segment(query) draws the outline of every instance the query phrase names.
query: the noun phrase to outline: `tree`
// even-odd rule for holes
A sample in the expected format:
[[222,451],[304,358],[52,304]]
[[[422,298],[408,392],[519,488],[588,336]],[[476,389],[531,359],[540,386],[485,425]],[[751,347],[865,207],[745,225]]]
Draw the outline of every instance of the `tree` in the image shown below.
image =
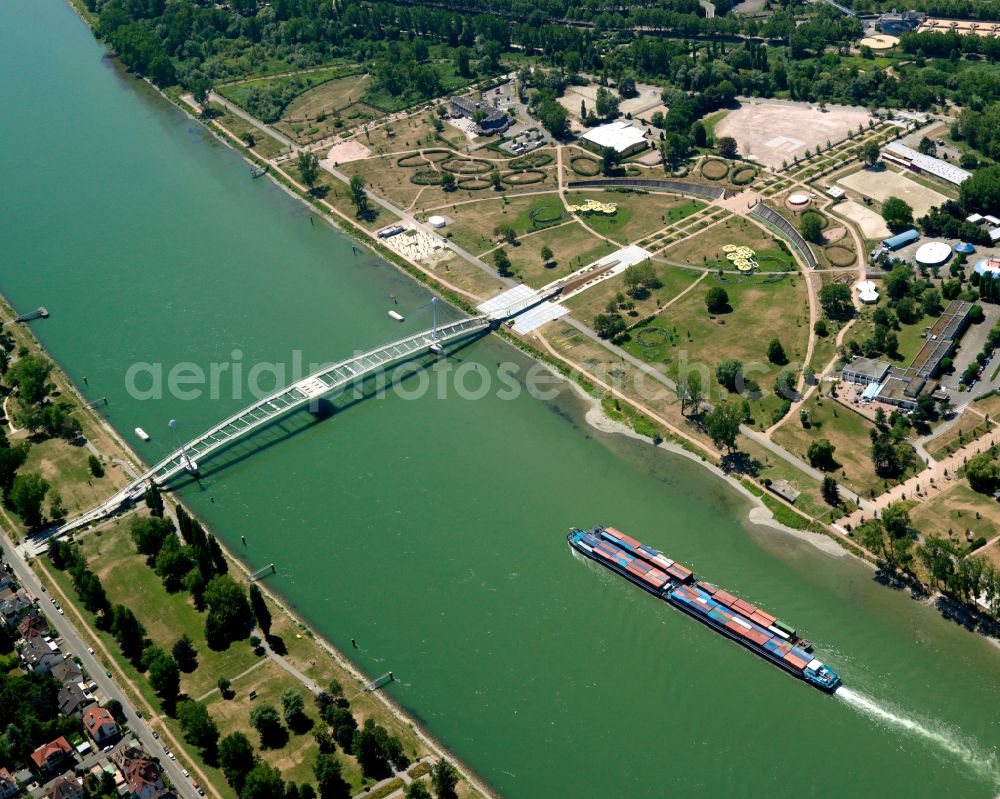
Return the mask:
[[254,765],[255,760],[252,746],[246,735],[239,732],[235,732],[228,735],[220,742],[218,755],[220,767],[229,784],[240,794],[246,777]]
[[882,215],[888,227],[895,232],[912,228],[914,223],[912,209],[909,204],[900,198],[890,197],[883,204]]
[[981,167],[975,170],[971,177],[962,182],[960,190],[960,198],[962,205],[971,211],[976,211],[989,214],[1000,207],[1000,165],[994,165]]
[[202,703],[191,700],[186,700],[179,703],[177,707],[177,717],[186,741],[197,747],[208,762],[215,762],[218,754],[219,731],[216,724],[209,714],[207,708]]
[[272,622],[271,615],[263,594],[255,583],[252,583],[249,588],[249,600],[252,611],[258,627],[260,628],[265,637],[269,635]]
[[731,310],[728,294],[723,287],[713,287],[708,290],[705,300],[709,313],[716,314],[724,313]]
[[135,517],[132,521],[130,527],[131,536],[137,552],[150,558],[154,558],[161,550],[166,539],[174,535],[173,523],[168,519],[153,517]]
[[772,363],[778,365],[784,365],[788,363],[787,357],[782,345],[778,339],[774,337],[769,344],[767,354],[768,360]]
[[52,489],[49,494],[49,517],[53,520],[63,519],[66,513],[66,509],[63,503],[61,493],[56,489]]
[[1000,468],[991,452],[987,451],[970,458],[966,466],[966,477],[972,490],[990,495],[1000,487]]
[[284,799],[286,789],[280,773],[277,769],[261,761],[255,764],[247,774],[244,783],[243,789],[240,794],[240,799]]
[[206,588],[204,597],[208,610],[205,623],[205,635],[209,647],[217,650],[226,649],[233,641],[246,638],[252,626],[253,616],[245,591],[227,575],[220,575],[211,579]]
[[601,338],[608,339],[612,339],[627,330],[625,321],[619,313],[608,313],[606,314],[599,314],[594,317],[593,326],[595,331]]
[[442,189],[446,192],[451,192],[456,190],[457,186],[457,181],[454,174],[446,171],[441,174],[441,183]]
[[716,377],[718,382],[728,391],[734,393],[741,393],[745,387],[743,379],[743,366],[742,362],[734,358],[727,358],[717,364],[716,369]]
[[822,223],[820,217],[816,214],[811,213],[803,216],[801,222],[801,232],[806,241],[818,244],[822,244],[824,240]]
[[11,447],[0,448],[0,487],[8,497],[18,470],[26,461],[30,446],[26,441]]
[[167,652],[155,646],[146,649],[141,659],[147,670],[150,684],[162,700],[165,708],[169,711],[175,704],[180,691],[180,672],[177,662]]
[[197,651],[193,645],[190,638],[185,634],[179,639],[175,643],[172,648],[171,653],[181,671],[188,673],[194,671],[197,666]]
[[297,164],[302,181],[311,191],[317,182],[319,175],[319,160],[315,153],[304,150],[300,150],[297,161]]
[[355,207],[357,218],[364,218],[369,216],[371,209],[363,177],[359,174],[355,174],[351,177],[349,186],[350,190],[351,200]]
[[551,262],[554,257],[554,253],[548,245],[543,245],[540,251],[540,257],[544,265]]
[[314,765],[314,774],[316,778],[320,799],[349,799],[351,795],[350,785],[342,777],[342,763],[332,755],[320,752],[316,757]]
[[718,139],[717,143],[717,147],[719,155],[727,159],[735,159],[738,154],[738,146],[736,141],[733,137],[727,136],[723,136]]
[[540,103],[536,112],[539,120],[554,138],[559,139],[565,138],[568,133],[568,114],[565,108],[557,101],[553,99],[547,99]]
[[825,475],[823,479],[821,489],[823,498],[830,506],[838,506],[841,502],[836,479],[829,475]]
[[305,713],[303,697],[293,688],[289,688],[282,693],[281,698],[284,719],[289,728],[295,731],[300,731],[309,724],[309,720]]
[[130,609],[120,604],[113,607],[112,615],[111,632],[125,657],[134,663],[138,663],[145,648],[145,630],[141,624]]
[[618,116],[619,112],[619,98],[603,86],[598,88],[595,100],[595,110],[598,117],[606,119]]
[[705,427],[717,448],[721,450],[724,446],[728,452],[732,453],[736,448],[736,440],[742,420],[742,412],[737,404],[728,400],[724,400],[716,405],[714,409],[705,415],[704,420]]
[[[147,507],[153,517],[162,518],[164,514],[164,503],[158,487],[155,482],[151,480],[146,490],[144,498]],[[93,465],[91,469],[93,472]]]
[[411,782],[407,787],[404,795],[404,799],[432,799],[432,796],[424,781],[418,779]]
[[838,465],[834,459],[835,447],[828,439],[822,438],[814,441],[810,444],[807,450],[807,456],[811,465],[816,468],[826,471],[833,471]]
[[869,166],[873,166],[879,161],[880,150],[877,142],[873,141],[867,141],[862,147],[862,158]]
[[499,275],[503,277],[506,277],[512,274],[511,269],[511,263],[507,254],[503,247],[494,252],[493,261]]
[[37,474],[19,474],[14,477],[7,497],[10,505],[28,529],[40,526],[42,522],[42,504],[49,489],[49,482]]
[[455,768],[446,759],[440,758],[431,769],[431,780],[437,799],[457,799],[456,787],[459,780],[459,775]]
[[848,286],[840,284],[827,284],[820,289],[819,298],[824,311],[829,318],[838,320],[850,318],[854,313],[855,309],[851,299],[851,292]]
[[622,159],[621,153],[609,145],[601,148],[600,154],[601,156],[601,168],[603,176],[613,176],[617,171]]
[[518,235],[514,226],[508,223],[500,223],[495,226],[493,230],[493,236],[512,245],[518,244]]
[[19,391],[21,401],[28,405],[40,405],[47,395],[49,388],[48,379],[53,367],[52,363],[47,359],[38,355],[23,355],[7,371],[6,376],[8,383]]
[[333,704],[324,716],[324,721],[328,723],[332,730],[336,742],[346,751],[351,751],[352,744],[357,727],[357,723],[352,714],[347,708]]
[[635,299],[643,299],[649,295],[649,290],[661,285],[655,269],[649,259],[628,267],[623,274],[623,281],[629,295]]
[[260,737],[261,748],[279,748],[284,745],[287,738],[286,732],[281,722],[281,718],[274,706],[268,703],[262,703],[255,706],[250,713],[250,720]]
[[692,410],[693,414],[697,414],[704,397],[701,374],[696,371],[688,371],[677,381],[676,390],[678,397],[681,402],[681,411],[682,415],[689,406]]
[[226,676],[220,676],[217,681],[217,687],[221,695],[224,699],[228,698],[231,690],[231,682]]
[[376,732],[376,726],[371,718],[365,720],[364,726],[355,734],[352,745],[352,752],[361,766],[363,775],[367,778],[379,780],[391,775],[392,771],[389,765],[389,759],[382,741]]
[[105,473],[101,462],[97,456],[92,454],[88,456],[88,467],[92,476],[96,478],[103,477]]

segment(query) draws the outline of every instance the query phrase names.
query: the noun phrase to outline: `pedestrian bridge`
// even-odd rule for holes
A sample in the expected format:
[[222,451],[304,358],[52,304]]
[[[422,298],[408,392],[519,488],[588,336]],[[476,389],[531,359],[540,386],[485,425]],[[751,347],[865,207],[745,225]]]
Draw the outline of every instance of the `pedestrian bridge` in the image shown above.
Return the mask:
[[49,534],[62,535],[81,528],[115,513],[125,505],[142,497],[151,481],[160,485],[184,471],[197,472],[198,464],[219,450],[286,415],[397,362],[429,351],[436,352],[444,344],[487,329],[533,307],[559,291],[558,287],[530,292],[521,292],[505,301],[502,294],[482,306],[480,315],[443,324],[327,366],[259,400],[217,424],[158,462],[99,506],[67,522]]

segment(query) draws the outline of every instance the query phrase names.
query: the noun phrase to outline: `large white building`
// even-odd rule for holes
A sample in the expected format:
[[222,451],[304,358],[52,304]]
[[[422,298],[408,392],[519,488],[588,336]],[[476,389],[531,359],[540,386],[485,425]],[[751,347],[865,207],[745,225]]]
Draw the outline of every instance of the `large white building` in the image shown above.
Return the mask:
[[941,159],[923,154],[916,150],[898,142],[891,142],[883,149],[883,157],[919,172],[925,172],[934,175],[954,184],[959,185],[971,176],[970,172],[955,166]]
[[593,148],[600,149],[606,147],[610,147],[625,157],[642,150],[648,146],[648,142],[643,131],[633,126],[628,121],[619,120],[593,128],[580,136],[581,140],[588,144]]

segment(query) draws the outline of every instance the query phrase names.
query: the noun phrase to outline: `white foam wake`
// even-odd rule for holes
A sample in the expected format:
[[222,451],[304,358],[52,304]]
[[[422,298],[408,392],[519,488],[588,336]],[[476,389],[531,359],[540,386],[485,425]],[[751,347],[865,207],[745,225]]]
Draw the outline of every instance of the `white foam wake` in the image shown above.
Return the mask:
[[1000,769],[995,752],[986,753],[976,744],[962,740],[958,736],[953,734],[943,725],[929,725],[912,718],[893,711],[875,699],[846,687],[842,686],[835,691],[835,696],[869,717],[911,734],[932,744],[960,760],[981,776],[987,778],[1000,786]]

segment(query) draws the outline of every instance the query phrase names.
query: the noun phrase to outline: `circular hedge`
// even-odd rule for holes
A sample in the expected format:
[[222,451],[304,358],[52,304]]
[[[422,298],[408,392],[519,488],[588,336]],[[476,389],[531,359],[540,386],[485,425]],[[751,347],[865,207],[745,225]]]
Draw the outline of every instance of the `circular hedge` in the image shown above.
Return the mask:
[[529,169],[548,165],[555,160],[551,153],[530,153],[511,160],[508,164],[509,167],[516,170]]
[[482,190],[488,188],[492,185],[492,182],[483,178],[475,176],[459,178],[456,182],[458,188],[469,190]]
[[458,174],[484,174],[490,172],[494,166],[488,162],[474,159],[452,158],[440,162],[440,167],[447,171]]
[[638,343],[646,348],[653,348],[669,341],[669,334],[662,328],[650,326],[642,329],[637,333],[635,338]]
[[546,177],[546,173],[536,170],[525,170],[508,173],[502,176],[502,182],[514,186],[528,185],[544,181]]
[[829,225],[829,220],[825,215],[814,210],[807,210],[802,213],[802,218],[803,222],[807,217],[816,217],[820,224],[820,229],[826,229]]
[[410,179],[412,183],[419,185],[440,185],[441,181],[441,173],[433,170],[421,170],[414,173]]
[[449,159],[453,154],[452,152],[445,150],[427,150],[421,152],[425,158],[433,163],[438,163]]
[[757,171],[752,167],[748,166],[744,166],[735,169],[730,176],[730,181],[736,185],[747,185],[756,177]]
[[570,166],[573,171],[582,176],[589,177],[598,175],[600,171],[600,162],[590,157],[582,155],[577,155],[570,158]]
[[398,167],[405,168],[416,168],[420,166],[424,166],[428,163],[420,153],[405,155],[397,159],[396,163]]
[[856,255],[852,249],[839,245],[831,245],[824,248],[824,252],[829,261],[835,266],[842,267],[852,266],[856,260]]
[[551,205],[545,205],[531,210],[528,215],[533,224],[537,226],[553,224],[562,220],[566,214],[565,210],[561,204],[553,204]]
[[675,169],[671,172],[671,176],[675,178],[682,178],[687,176],[689,172],[687,165],[681,165]]
[[708,159],[702,162],[700,169],[702,175],[706,178],[710,180],[716,181],[724,179],[729,173],[729,167],[725,162],[718,159]]

